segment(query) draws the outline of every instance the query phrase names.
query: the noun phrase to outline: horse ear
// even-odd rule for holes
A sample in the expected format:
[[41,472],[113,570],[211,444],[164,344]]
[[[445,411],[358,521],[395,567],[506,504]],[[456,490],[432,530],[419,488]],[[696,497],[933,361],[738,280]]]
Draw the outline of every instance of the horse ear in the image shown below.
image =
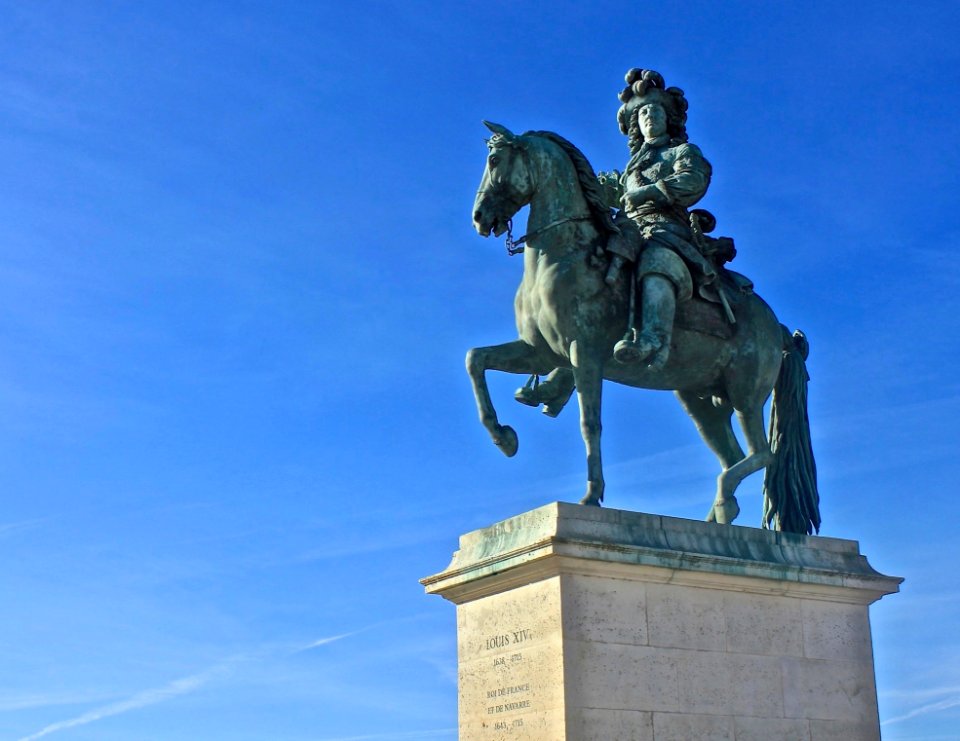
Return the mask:
[[515,135],[507,128],[501,125],[484,120],[482,122],[490,131],[503,137],[509,141],[514,139]]

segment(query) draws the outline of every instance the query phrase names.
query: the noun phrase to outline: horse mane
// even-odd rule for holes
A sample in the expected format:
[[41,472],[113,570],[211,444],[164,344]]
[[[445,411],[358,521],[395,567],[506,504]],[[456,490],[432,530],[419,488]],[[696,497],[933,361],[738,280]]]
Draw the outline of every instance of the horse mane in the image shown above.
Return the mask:
[[618,233],[619,229],[614,225],[611,209],[606,204],[602,188],[592,167],[584,154],[572,143],[558,134],[548,131],[529,131],[524,136],[536,136],[544,138],[558,145],[570,159],[575,169],[581,189],[586,201],[595,224],[601,232],[612,233]]

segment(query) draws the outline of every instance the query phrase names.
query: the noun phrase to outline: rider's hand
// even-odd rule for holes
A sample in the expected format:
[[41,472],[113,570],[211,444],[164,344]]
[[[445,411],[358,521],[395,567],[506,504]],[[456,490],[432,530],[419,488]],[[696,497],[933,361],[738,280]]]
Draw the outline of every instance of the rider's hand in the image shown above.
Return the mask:
[[658,203],[667,201],[664,195],[656,185],[652,184],[628,190],[622,197],[621,201],[625,207],[631,207],[635,208],[645,203],[650,202]]

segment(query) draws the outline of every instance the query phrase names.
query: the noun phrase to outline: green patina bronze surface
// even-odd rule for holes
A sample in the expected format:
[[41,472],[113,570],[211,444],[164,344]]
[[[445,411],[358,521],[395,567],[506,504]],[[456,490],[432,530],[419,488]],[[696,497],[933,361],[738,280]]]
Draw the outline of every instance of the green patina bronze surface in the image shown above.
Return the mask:
[[[799,332],[791,334],[753,290],[753,283],[725,266],[736,254],[731,238],[710,238],[716,219],[703,209],[691,209],[705,194],[713,171],[700,149],[688,141],[685,125],[687,102],[681,89],[665,87],[663,77],[651,70],[630,69],[616,119],[631,151],[625,170],[596,174],[583,154],[562,136],[542,131],[517,135],[499,124],[485,123],[494,134],[473,211],[474,227],[483,236],[507,234],[510,254],[523,252],[524,275],[515,300],[518,340],[468,351],[467,362],[481,420],[497,446],[510,457],[518,450],[515,430],[500,423],[486,387],[486,369],[530,375],[516,399],[556,417],[576,389],[587,456],[587,491],[580,503],[598,506],[605,496],[600,447],[601,392],[603,379],[634,387],[673,390],[722,466],[707,520],[729,524],[739,514],[735,490],[747,475],[765,468],[763,525],[801,534],[819,530],[818,493],[806,411],[806,338]],[[515,240],[509,230],[512,216],[529,205],[528,234]],[[762,407],[773,392],[770,438],[764,430]],[[736,413],[748,450],[743,452],[730,423]]]

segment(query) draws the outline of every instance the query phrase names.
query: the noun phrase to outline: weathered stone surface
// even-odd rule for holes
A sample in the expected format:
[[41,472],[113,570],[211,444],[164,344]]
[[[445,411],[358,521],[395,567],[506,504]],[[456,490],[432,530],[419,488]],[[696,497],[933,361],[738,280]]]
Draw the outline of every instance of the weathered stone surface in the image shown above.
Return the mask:
[[654,713],[654,741],[691,741],[695,740],[724,741],[735,741],[733,718],[726,716],[662,713]]
[[726,633],[726,647],[729,652],[768,655],[802,656],[804,652],[804,639],[802,615],[802,599],[771,596],[761,601],[753,599],[748,595],[724,592],[723,599]]
[[620,644],[643,646],[648,644],[648,626],[644,617],[646,613],[646,585],[618,579],[605,579],[575,574],[568,574],[563,577],[568,588],[563,591],[563,609],[565,632],[568,639],[609,644]]
[[567,685],[565,694],[568,708],[651,711],[656,709],[681,710],[679,689],[680,657],[674,653],[660,651],[654,648],[579,642],[565,642],[564,653]]
[[872,722],[828,721],[813,720],[809,721],[810,729],[810,741],[875,741],[878,737],[876,725]]
[[726,627],[724,615],[723,592],[663,584],[652,584],[647,587],[648,602],[647,619],[651,645],[658,646],[693,649],[720,650],[726,644]]
[[461,547],[446,571],[423,580],[427,590],[457,602],[460,741],[714,740],[815,741],[880,739],[867,607],[880,596],[897,591],[899,581],[871,569],[854,542],[731,527],[725,540],[711,524],[555,503],[461,537]]
[[653,713],[639,711],[595,709],[586,708],[574,715],[567,728],[569,739],[597,739],[623,741],[654,741]]
[[775,718],[739,717],[735,719],[735,735],[736,741],[770,741],[774,739],[781,741],[810,741],[809,721],[802,720]]
[[810,658],[834,660],[865,661],[872,661],[872,645],[869,621],[866,612],[851,605],[841,604],[803,606],[803,625],[804,655]]
[[862,722],[877,722],[877,701],[872,657],[868,660],[856,662],[790,658],[783,660],[782,677],[786,717]]
[[715,715],[783,717],[784,700],[781,682],[780,659],[776,657],[733,655],[720,651],[684,652],[680,670],[680,707],[686,712]]

